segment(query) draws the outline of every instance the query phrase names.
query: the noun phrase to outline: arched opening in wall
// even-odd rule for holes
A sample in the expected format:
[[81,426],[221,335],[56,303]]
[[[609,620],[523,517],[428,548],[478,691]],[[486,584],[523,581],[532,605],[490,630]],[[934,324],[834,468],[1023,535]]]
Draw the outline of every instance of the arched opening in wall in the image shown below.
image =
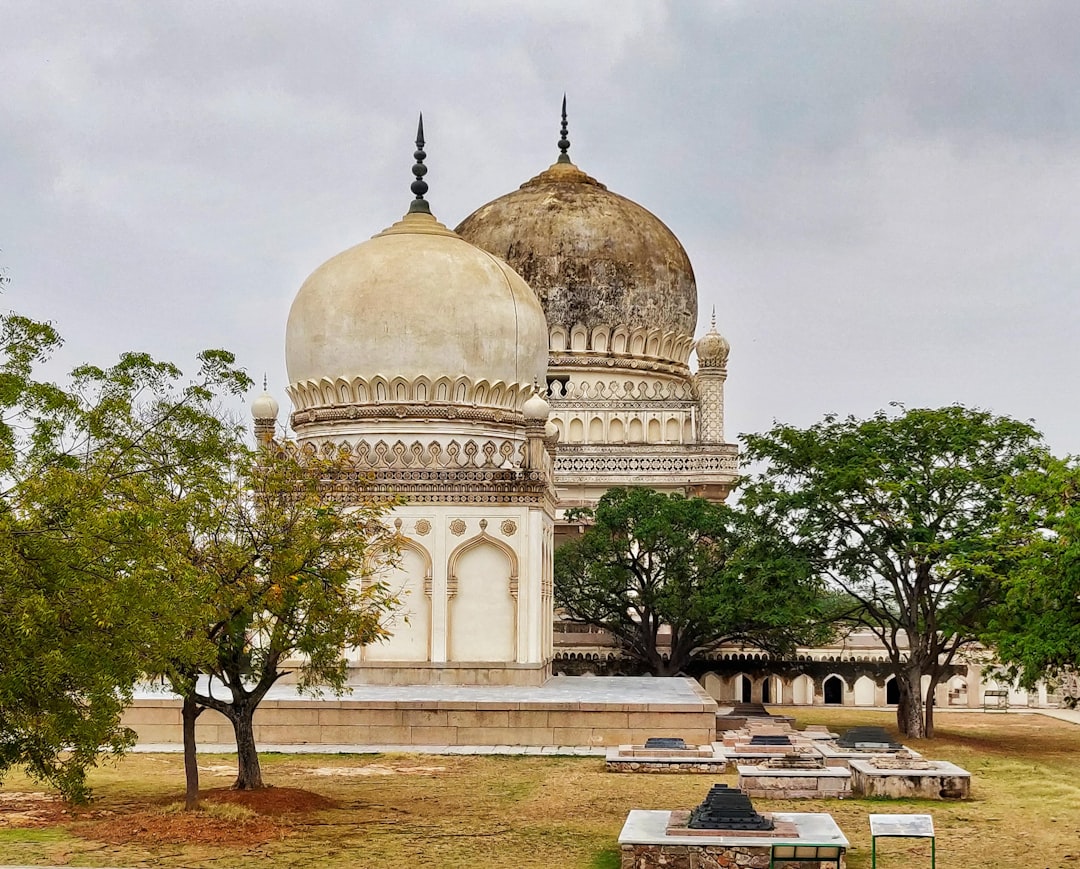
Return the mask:
[[677,443],[681,442],[681,427],[678,420],[673,417],[668,419],[666,426],[666,441],[670,443]]
[[654,418],[649,421],[647,428],[647,441],[650,443],[659,443],[662,437],[661,425],[659,421]]
[[625,438],[624,429],[624,425],[622,421],[618,419],[611,419],[609,426],[609,443],[619,443],[624,442]]
[[890,676],[885,684],[886,705],[899,705],[899,689],[897,680],[895,676]]
[[589,426],[588,439],[588,443],[603,443],[605,439],[604,434],[603,421],[598,417],[594,417],[591,421]]
[[683,443],[693,443],[695,439],[693,431],[693,426],[691,421],[689,418],[684,421],[683,428]]
[[762,681],[761,690],[761,702],[764,704],[769,704],[774,702],[772,697],[771,680],[767,677]]
[[379,578],[400,599],[401,607],[382,620],[382,624],[391,632],[386,640],[366,646],[362,651],[363,661],[394,661],[411,662],[426,661],[430,659],[431,601],[425,591],[425,577],[430,576],[427,557],[422,551],[411,545],[401,548],[397,565]]
[[839,705],[843,703],[844,684],[842,679],[839,676],[833,675],[827,678],[823,684],[823,689],[824,703],[828,705]]
[[814,686],[811,677],[805,674],[801,674],[792,681],[792,690],[793,702],[798,705],[812,705],[814,700]]
[[469,548],[465,549],[452,567],[456,581],[456,589],[449,603],[449,660],[457,662],[479,662],[514,661],[516,657],[516,599],[510,594],[511,565],[507,554],[491,542],[482,541]]
[[628,441],[632,443],[640,443],[644,442],[644,430],[643,425],[640,419],[635,418],[630,421],[628,429]]
[[565,440],[564,427],[562,419],[552,418],[552,422],[557,433],[559,441]]
[[874,680],[864,674],[858,678],[853,686],[854,702],[855,706],[874,706],[876,686]]
[[584,440],[584,425],[581,419],[575,418],[569,422],[568,437],[569,443],[582,443]]
[[948,684],[948,705],[953,706],[965,707],[968,703],[968,697],[967,680],[962,676],[956,675],[949,679]]

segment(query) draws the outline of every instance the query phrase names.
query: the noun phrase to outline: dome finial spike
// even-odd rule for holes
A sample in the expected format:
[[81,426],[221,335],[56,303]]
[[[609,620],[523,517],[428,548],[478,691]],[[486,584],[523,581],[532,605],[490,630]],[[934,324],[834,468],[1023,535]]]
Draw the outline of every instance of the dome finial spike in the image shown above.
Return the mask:
[[268,382],[267,375],[264,371],[263,383],[263,387],[265,393],[268,389]]
[[412,172],[415,178],[410,187],[411,192],[415,194],[415,198],[410,204],[409,213],[418,213],[431,214],[430,207],[424,196],[428,190],[428,185],[423,179],[427,172],[427,168],[423,162],[427,155],[424,149],[425,142],[424,137],[422,111],[419,115],[416,142],[416,150],[413,155],[416,162],[412,168]]
[[560,150],[560,154],[557,160],[558,163],[572,163],[567,153],[570,146],[568,138],[568,131],[566,101],[566,96],[564,92],[562,103],[561,118],[561,136],[558,145]]
[[713,304],[711,315],[711,329],[715,331],[716,327],[716,308]]

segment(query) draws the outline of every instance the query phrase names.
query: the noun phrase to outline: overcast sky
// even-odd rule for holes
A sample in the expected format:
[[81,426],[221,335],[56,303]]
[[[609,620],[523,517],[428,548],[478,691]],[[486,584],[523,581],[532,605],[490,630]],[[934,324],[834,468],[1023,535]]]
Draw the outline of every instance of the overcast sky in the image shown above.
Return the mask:
[[54,322],[68,341],[59,361],[105,363],[135,348],[190,366],[198,349],[224,346],[287,407],[283,344],[287,309],[304,278],[327,258],[391,225],[407,208],[417,110],[424,110],[432,211],[451,228],[480,205],[517,187],[556,159],[561,94],[569,95],[571,157],[582,169],[662,218],[683,242],[697,274],[701,334],[715,304],[719,328],[732,342],[727,398],[728,435],[767,428],[774,419],[808,426],[826,413],[866,415],[897,400],[913,407],[961,403],[1035,421],[1057,453],[1080,453],[1075,337],[1080,329],[1080,8],[1076,0],[993,2],[589,2],[202,2],[0,1],[0,266],[10,279],[1,306]]

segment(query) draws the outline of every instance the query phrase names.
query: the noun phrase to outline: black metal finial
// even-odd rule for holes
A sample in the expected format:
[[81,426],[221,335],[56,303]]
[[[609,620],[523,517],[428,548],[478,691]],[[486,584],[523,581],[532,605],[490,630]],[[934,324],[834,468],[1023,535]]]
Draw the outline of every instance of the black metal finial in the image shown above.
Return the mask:
[[557,160],[558,163],[571,163],[568,152],[570,145],[568,138],[568,130],[566,104],[566,95],[564,94],[562,102],[561,123],[561,137],[558,143],[558,146],[561,152]]
[[409,213],[420,213],[431,214],[429,204],[424,198],[424,194],[429,190],[428,185],[423,179],[427,172],[427,168],[423,162],[427,155],[424,148],[423,118],[420,112],[417,132],[416,145],[417,150],[413,153],[416,162],[412,168],[412,172],[415,178],[410,187],[416,198],[410,204]]
[[264,371],[263,384],[264,392],[266,392],[268,388],[268,382],[266,373]]

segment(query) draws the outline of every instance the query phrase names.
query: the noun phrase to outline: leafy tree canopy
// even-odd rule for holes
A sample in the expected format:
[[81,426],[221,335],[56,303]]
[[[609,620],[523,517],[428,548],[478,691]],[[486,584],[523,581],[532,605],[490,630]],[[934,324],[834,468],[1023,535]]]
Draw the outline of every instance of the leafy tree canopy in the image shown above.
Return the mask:
[[1012,490],[1015,507],[1023,515],[1010,521],[1030,522],[1041,531],[1027,540],[1019,551],[1017,567],[1005,581],[1005,596],[994,610],[985,634],[986,641],[1024,686],[1030,688],[1041,679],[1075,684],[1076,675],[1080,672],[1080,466],[1075,461],[1050,460],[1045,468],[1023,474],[1016,479]]
[[338,693],[345,689],[347,673],[346,650],[374,642],[387,634],[380,620],[399,603],[377,573],[395,558],[398,539],[384,518],[396,499],[367,497],[352,484],[343,492],[333,484],[338,471],[337,461],[286,445],[275,445],[249,457],[238,467],[234,483],[189,524],[182,549],[190,555],[189,586],[201,601],[197,619],[190,620],[190,639],[203,648],[200,655],[180,654],[165,671],[175,687],[195,709],[211,708],[225,715],[233,725],[239,750],[238,789],[263,786],[253,731],[253,715],[271,687],[287,673],[294,675],[300,691],[316,691],[325,686]]
[[[618,640],[624,653],[658,676],[679,673],[692,660],[724,642],[738,642],[775,652],[789,651],[796,643],[820,641],[823,599],[811,574],[809,561],[751,513],[701,499],[662,494],[648,488],[610,489],[593,509],[577,512],[589,523],[583,535],[564,544],[555,554],[555,601],[570,618],[605,629]],[[670,631],[670,651],[666,659],[659,642],[662,627]]]
[[[765,469],[744,489],[743,500],[800,545],[817,570],[854,603],[847,620],[872,630],[888,651],[897,673],[901,699],[898,721],[902,731],[916,738],[932,734],[932,704],[924,703],[959,652],[981,636],[990,606],[1001,599],[1003,582],[1014,566],[1017,546],[1030,539],[1033,525],[1009,505],[1007,490],[1014,475],[1040,466],[1046,455],[1040,436],[1029,424],[958,405],[935,409],[900,409],[895,413],[880,412],[865,420],[830,417],[806,430],[779,424],[767,433],[746,437],[748,461],[764,463]],[[926,694],[920,689],[923,676],[930,677]]]
[[[76,800],[86,795],[85,774],[102,748],[120,752],[134,737],[119,722],[138,676],[174,649],[176,630],[188,611],[174,569],[182,564],[171,547],[180,514],[167,505],[183,503],[187,484],[198,465],[208,479],[228,463],[239,432],[218,413],[217,398],[245,390],[250,383],[226,352],[212,351],[200,355],[200,371],[188,382],[177,368],[142,354],[126,354],[112,368],[83,367],[75,371],[69,388],[36,379],[36,369],[61,342],[52,326],[12,314],[0,316],[0,607],[5,613],[0,630],[0,773],[17,764]],[[165,501],[158,495],[167,488],[174,497]]]

